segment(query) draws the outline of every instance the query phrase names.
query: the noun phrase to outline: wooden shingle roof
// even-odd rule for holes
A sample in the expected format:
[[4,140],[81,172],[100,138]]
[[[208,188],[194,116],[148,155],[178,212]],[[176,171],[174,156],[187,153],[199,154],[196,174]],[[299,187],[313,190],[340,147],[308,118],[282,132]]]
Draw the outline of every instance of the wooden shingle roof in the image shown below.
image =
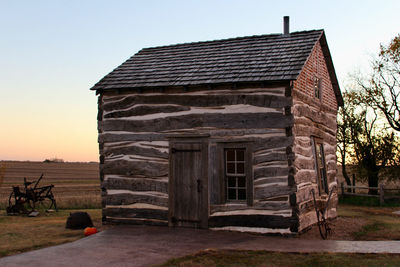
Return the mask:
[[[90,89],[100,91],[110,89],[126,89],[158,87],[181,86],[202,85],[247,82],[265,82],[295,80],[301,71],[316,42],[322,38],[326,44],[323,30],[310,30],[312,31],[295,32],[288,34],[278,34],[262,35],[211,41],[188,43],[150,48],[145,48],[141,50],[99,81]],[[334,81],[338,82],[330,59],[331,66],[327,66],[334,75]],[[324,49],[327,53],[330,60],[329,50]]]

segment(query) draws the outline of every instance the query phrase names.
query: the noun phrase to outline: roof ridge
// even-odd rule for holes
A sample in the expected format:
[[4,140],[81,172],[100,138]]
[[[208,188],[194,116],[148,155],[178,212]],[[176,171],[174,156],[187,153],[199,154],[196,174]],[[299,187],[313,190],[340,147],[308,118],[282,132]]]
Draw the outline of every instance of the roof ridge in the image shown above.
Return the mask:
[[151,47],[142,48],[137,54],[142,53],[140,52],[150,51],[162,48],[169,48],[174,47],[185,46],[189,45],[190,46],[200,44],[215,43],[220,42],[235,41],[253,38],[272,37],[283,37],[297,35],[303,34],[307,34],[313,32],[322,32],[325,30],[323,29],[316,29],[312,30],[306,30],[302,31],[292,32],[287,35],[285,35],[281,33],[265,34],[255,35],[244,36],[234,37],[222,39],[209,40],[201,41],[188,42],[157,46]]

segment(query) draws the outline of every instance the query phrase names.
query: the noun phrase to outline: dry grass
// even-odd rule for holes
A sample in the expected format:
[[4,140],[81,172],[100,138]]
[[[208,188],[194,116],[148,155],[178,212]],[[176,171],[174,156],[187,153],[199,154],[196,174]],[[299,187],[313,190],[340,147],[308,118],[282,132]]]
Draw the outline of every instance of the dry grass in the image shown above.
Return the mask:
[[7,167],[5,175],[5,183],[20,183],[25,176],[30,180],[37,179],[43,172],[45,177],[44,179],[49,183],[58,183],[63,180],[84,180],[88,183],[99,183],[99,176],[98,172],[99,168],[99,163],[73,163],[67,162],[63,163],[57,162],[46,163],[42,162],[18,161],[2,161],[1,163],[6,165]]
[[4,177],[6,169],[6,164],[4,162],[0,162],[0,187],[1,187],[4,181]]
[[[82,231],[65,230],[66,219],[71,211],[66,209],[75,209],[98,208],[88,210],[96,226],[101,228],[101,195],[97,163],[52,163],[30,162],[6,162],[7,167],[4,176],[4,182],[0,189],[0,257],[34,249],[73,241],[83,237]],[[400,216],[392,214],[397,208],[364,207],[340,204],[338,208],[339,218],[336,222],[334,231],[338,234],[336,239],[359,240],[400,240]],[[303,266],[321,264],[325,265],[326,261],[319,261],[319,254],[308,254],[309,261],[305,259],[306,255],[271,253],[262,252],[259,256],[256,252],[224,252],[217,251],[189,257],[189,261],[184,260],[172,261],[166,266],[203,266],[207,265],[214,266],[225,266],[230,265],[237,266],[254,265],[269,266],[291,266],[292,262],[299,261],[306,264],[297,266]],[[22,186],[24,177],[33,180],[38,178],[42,172],[45,176],[41,183],[42,185],[55,184],[54,193],[60,212],[48,214],[44,213],[40,217],[32,218],[21,216],[5,216],[5,208],[8,204],[8,197],[11,191],[11,185],[17,185]],[[345,263],[356,256],[323,255],[323,259],[337,263],[335,266]],[[313,229],[308,236],[315,239],[320,239],[318,229]],[[393,262],[398,265],[399,258],[395,257]],[[382,254],[380,260],[388,260]],[[375,266],[373,258],[370,266]],[[272,263],[266,265],[265,261]],[[316,231],[314,237],[312,231]],[[303,236],[307,238],[307,234]]]
[[22,162],[11,161],[0,163],[7,168],[4,174],[4,181],[2,187],[0,184],[0,209],[5,209],[8,205],[8,199],[13,186],[18,186],[23,187],[24,176],[29,181],[33,181],[39,178],[43,172],[44,178],[41,180],[40,185],[47,185],[51,184],[55,185],[53,192],[57,202],[57,206],[62,209],[101,208],[101,201],[100,184],[98,170],[98,163],[62,163],[58,162],[54,163],[32,162]]
[[[5,256],[19,253],[31,250],[60,244],[77,240],[84,237],[83,230],[70,230],[65,228],[65,225],[67,218],[72,210],[66,211],[65,210],[53,213],[41,213],[39,217],[16,216],[6,216],[4,211],[1,211],[0,216],[0,256]],[[90,210],[79,210],[89,212],[95,226],[100,229],[102,228],[101,221],[101,209],[92,209]]]
[[[371,207],[351,205],[341,203],[338,207],[338,218],[330,222],[330,225],[333,230],[333,234],[328,238],[332,240],[363,240],[367,241],[380,240],[400,240],[400,215],[393,214],[394,211],[400,210],[400,207]],[[303,239],[319,239],[321,238],[319,233],[318,226],[314,225],[310,230],[297,237]]]
[[383,207],[364,207],[348,205],[340,205],[339,215],[342,217],[352,218],[357,221],[359,218],[363,218],[366,222],[361,228],[360,230],[353,233],[353,240],[365,240],[369,241],[376,240],[400,240],[400,215],[393,214],[394,211],[398,211],[400,208],[398,207],[389,208],[389,207],[381,208]]
[[[66,220],[72,210],[70,209],[91,209],[87,211],[91,216],[96,226],[101,228],[101,197],[97,163],[54,163],[32,162],[0,162],[0,171],[3,171],[3,183],[0,187],[0,256],[10,255],[43,247],[50,246],[73,241],[83,237],[83,230],[69,230],[65,229]],[[5,209],[8,205],[8,199],[13,185],[23,187],[23,180],[25,176],[29,182],[38,179],[43,172],[44,176],[39,185],[47,185],[51,184],[55,185],[53,192],[56,199],[59,212],[53,213],[47,213],[41,212],[39,217],[32,218],[24,216],[5,216]]]
[[60,209],[100,209],[101,207],[101,197],[99,193],[91,193],[80,196],[74,196],[58,197],[57,200],[57,207]]
[[[366,240],[370,241],[375,240],[400,240],[400,215],[393,214],[394,211],[400,210],[400,207],[369,207],[343,204],[339,204],[338,209],[338,218],[330,222],[334,233],[328,238],[332,240]],[[308,231],[298,237],[301,239],[319,239],[321,238],[319,233],[318,226],[315,225]]]

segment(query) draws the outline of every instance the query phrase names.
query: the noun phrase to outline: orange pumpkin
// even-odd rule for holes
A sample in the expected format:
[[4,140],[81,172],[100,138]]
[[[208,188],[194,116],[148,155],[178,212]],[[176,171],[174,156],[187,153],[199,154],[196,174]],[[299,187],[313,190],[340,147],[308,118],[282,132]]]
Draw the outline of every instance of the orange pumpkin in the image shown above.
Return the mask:
[[94,227],[88,227],[84,229],[84,234],[85,236],[89,236],[93,234],[97,233],[97,229]]

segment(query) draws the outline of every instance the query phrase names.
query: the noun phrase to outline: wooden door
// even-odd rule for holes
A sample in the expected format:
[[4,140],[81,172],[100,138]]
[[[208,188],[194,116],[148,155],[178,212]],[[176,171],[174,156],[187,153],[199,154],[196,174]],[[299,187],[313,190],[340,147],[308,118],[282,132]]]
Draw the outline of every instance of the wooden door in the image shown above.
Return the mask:
[[196,227],[207,228],[208,222],[208,199],[207,158],[208,150],[205,143],[170,142],[170,165],[169,188],[169,226]]

